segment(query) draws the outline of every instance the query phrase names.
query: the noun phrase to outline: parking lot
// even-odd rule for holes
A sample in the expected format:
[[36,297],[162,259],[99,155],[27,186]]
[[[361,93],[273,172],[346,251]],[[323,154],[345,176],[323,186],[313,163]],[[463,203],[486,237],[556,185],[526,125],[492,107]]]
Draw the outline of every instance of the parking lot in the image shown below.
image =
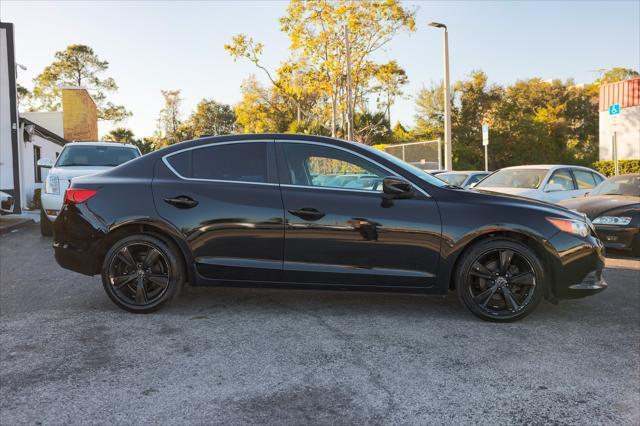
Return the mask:
[[445,298],[381,294],[205,288],[191,289],[170,306],[152,315],[133,315],[117,309],[104,294],[99,277],[86,277],[59,268],[52,257],[51,240],[41,238],[35,225],[0,237],[0,387],[1,424],[145,424],[342,424],[511,423],[638,424],[640,420],[640,261],[614,259],[605,273],[610,286],[606,292],[587,299],[542,305],[534,314],[519,322],[505,325],[482,322],[471,315],[452,294]]

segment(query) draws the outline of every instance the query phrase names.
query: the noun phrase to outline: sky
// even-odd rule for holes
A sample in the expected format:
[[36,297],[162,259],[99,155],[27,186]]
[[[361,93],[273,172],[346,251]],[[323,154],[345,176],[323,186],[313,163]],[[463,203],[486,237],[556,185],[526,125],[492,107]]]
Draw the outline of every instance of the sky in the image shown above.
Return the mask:
[[[286,12],[287,1],[225,1],[191,2],[152,1],[48,2],[2,0],[0,4],[0,19],[15,25],[16,61],[28,68],[18,71],[18,82],[31,89],[33,78],[52,62],[55,52],[75,43],[90,45],[100,57],[110,63],[108,75],[114,78],[120,89],[109,100],[125,105],[134,115],[118,126],[130,127],[138,137],[150,136],[155,129],[158,113],[162,106],[161,90],[182,90],[184,118],[202,98],[211,98],[232,105],[241,99],[240,86],[243,80],[253,73],[266,84],[267,78],[246,61],[235,62],[223,48],[235,34],[244,33],[265,44],[264,63],[272,70],[288,57],[289,40],[279,29],[278,19]],[[484,70],[492,83],[511,84],[518,80],[534,77],[545,79],[574,79],[576,83],[589,83],[599,76],[598,70],[616,67],[640,69],[640,1],[631,1],[535,1],[464,1],[404,2],[405,6],[417,9],[416,32],[399,34],[376,58],[381,61],[396,59],[407,72],[410,82],[405,88],[406,98],[398,100],[391,113],[393,122],[399,121],[408,126],[413,125],[415,112],[414,94],[422,87],[441,80],[443,75],[442,31],[428,26],[431,21],[444,22],[449,28],[451,82],[467,77],[474,70]],[[100,123],[100,133],[104,134],[112,127],[107,123]]]

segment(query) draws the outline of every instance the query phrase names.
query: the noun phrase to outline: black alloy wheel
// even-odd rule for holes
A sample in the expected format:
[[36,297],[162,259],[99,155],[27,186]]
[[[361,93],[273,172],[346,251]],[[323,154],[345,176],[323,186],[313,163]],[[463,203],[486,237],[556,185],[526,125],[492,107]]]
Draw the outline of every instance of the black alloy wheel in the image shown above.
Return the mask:
[[119,306],[129,311],[141,313],[150,312],[157,309],[163,304],[174,297],[182,283],[184,274],[175,248],[154,236],[141,234],[131,236],[117,242],[109,251],[105,257],[102,273],[103,285],[110,298]]
[[457,282],[458,295],[464,304],[477,316],[486,320],[501,322],[513,321],[522,318],[532,311],[540,302],[543,297],[543,268],[535,253],[519,242],[508,240],[488,240],[472,248],[465,256],[458,271]]

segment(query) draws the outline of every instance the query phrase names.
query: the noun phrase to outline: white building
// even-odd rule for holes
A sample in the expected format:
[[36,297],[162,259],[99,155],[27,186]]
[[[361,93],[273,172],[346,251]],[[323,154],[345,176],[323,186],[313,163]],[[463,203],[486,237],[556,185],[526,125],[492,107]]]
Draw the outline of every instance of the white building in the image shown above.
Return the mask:
[[[601,85],[599,99],[599,160],[613,160],[612,140],[614,130],[616,134],[618,159],[623,160],[635,159],[640,161],[640,78]],[[620,105],[619,114],[611,115],[608,108],[613,105]]]

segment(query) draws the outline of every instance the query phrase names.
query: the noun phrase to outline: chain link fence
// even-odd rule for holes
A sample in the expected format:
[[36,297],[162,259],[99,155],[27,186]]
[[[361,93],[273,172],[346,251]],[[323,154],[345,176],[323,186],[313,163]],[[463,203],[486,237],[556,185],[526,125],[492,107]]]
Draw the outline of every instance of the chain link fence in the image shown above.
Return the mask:
[[406,162],[411,164],[424,170],[442,170],[442,152],[440,140],[432,140],[430,141],[424,141],[401,144],[391,145],[384,148],[386,152],[399,158]]

